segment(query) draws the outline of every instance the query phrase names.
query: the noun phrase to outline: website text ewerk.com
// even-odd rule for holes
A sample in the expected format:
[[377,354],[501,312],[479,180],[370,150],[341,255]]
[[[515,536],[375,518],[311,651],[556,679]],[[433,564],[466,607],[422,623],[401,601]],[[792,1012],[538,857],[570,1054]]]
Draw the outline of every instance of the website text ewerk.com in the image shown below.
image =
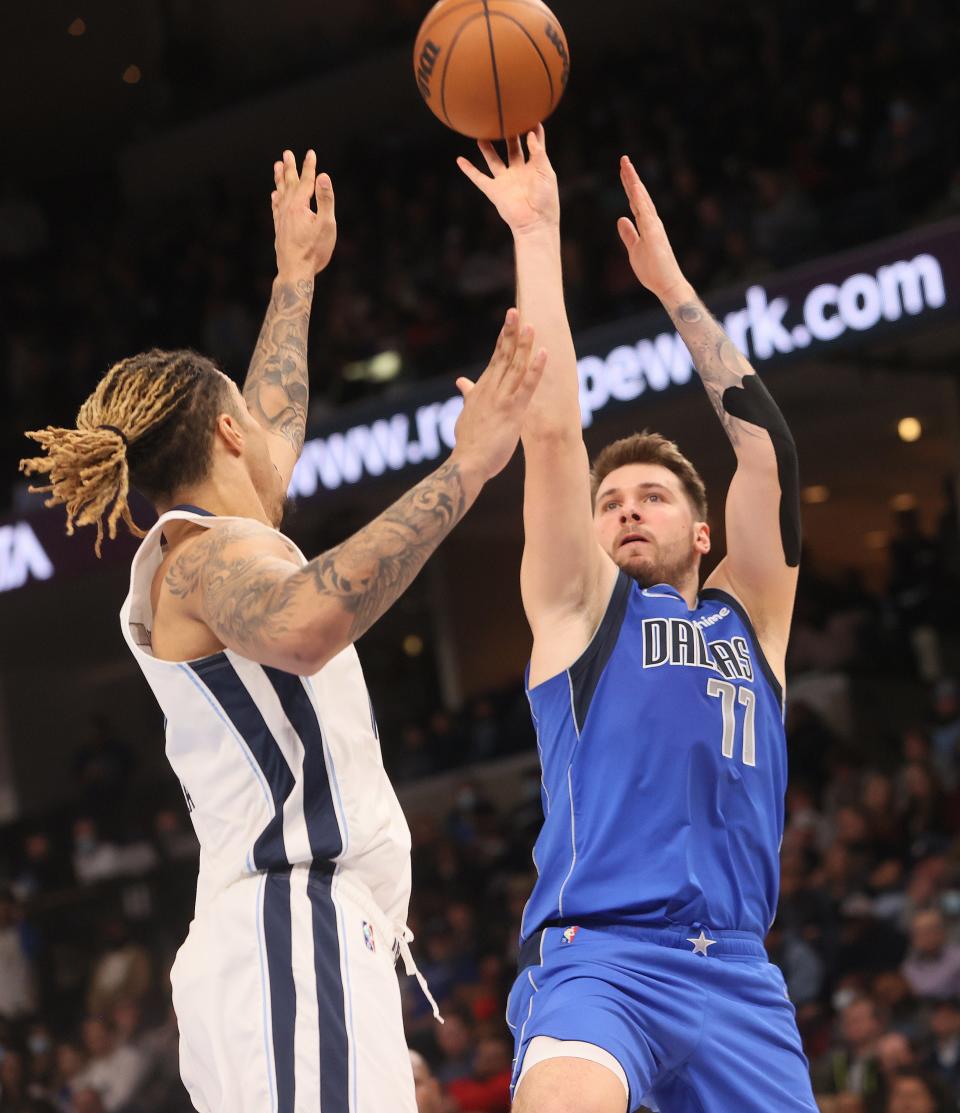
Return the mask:
[[[801,299],[798,318],[786,296],[770,299],[763,285],[747,288],[744,306],[724,315],[723,328],[742,352],[755,364],[818,344],[833,342],[851,330],[863,334],[884,322],[942,307],[947,299],[941,265],[934,255],[926,253],[879,267],[874,273],[854,273],[839,283],[818,283]],[[309,497],[320,487],[330,490],[438,458],[455,445],[454,428],[464,402],[459,394],[421,407],[411,416],[403,412],[308,441],[292,478],[290,496]],[[604,357],[589,355],[578,360],[580,404],[584,428],[609,402],[631,402],[646,391],[661,392],[689,381],[693,370],[688,350],[676,332],[664,332],[650,339],[616,347]]]

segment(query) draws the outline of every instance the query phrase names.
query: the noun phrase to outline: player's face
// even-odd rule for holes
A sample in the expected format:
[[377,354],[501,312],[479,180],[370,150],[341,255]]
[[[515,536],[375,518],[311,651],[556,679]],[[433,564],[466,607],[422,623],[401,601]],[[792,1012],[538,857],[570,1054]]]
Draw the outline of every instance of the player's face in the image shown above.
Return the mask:
[[691,504],[678,477],[666,467],[654,464],[629,464],[615,470],[602,479],[594,507],[594,524],[599,543],[619,567],[644,587],[662,582],[679,588],[697,570],[700,557],[709,550],[709,528],[706,523],[695,521]]
[[228,380],[236,404],[240,413],[244,436],[244,459],[247,469],[264,509],[275,527],[279,527],[283,516],[286,494],[281,477],[270,455],[268,434],[250,413],[242,394],[232,380]]

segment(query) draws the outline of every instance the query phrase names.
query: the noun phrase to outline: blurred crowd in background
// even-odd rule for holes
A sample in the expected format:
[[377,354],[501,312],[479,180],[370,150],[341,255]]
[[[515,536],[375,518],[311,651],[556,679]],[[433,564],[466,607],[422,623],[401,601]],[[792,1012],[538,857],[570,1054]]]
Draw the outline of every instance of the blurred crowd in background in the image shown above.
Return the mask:
[[[549,126],[549,145],[563,191],[565,268],[569,310],[575,329],[652,306],[630,272],[614,226],[625,205],[617,174],[618,156],[630,152],[652,193],[689,279],[705,291],[960,211],[958,28],[949,0],[864,0],[848,5],[817,0],[803,5],[732,5],[721,10],[663,9],[628,44],[575,60],[570,93]],[[241,379],[252,351],[273,276],[270,165],[233,167],[219,186],[199,184],[181,201],[142,205],[121,198],[109,170],[77,167],[57,188],[32,193],[11,179],[0,196],[0,271],[6,295],[0,304],[0,456],[12,483],[24,429],[71,420],[79,403],[112,362],[150,346],[196,347]],[[315,420],[334,405],[419,378],[458,371],[487,355],[514,289],[509,235],[492,208],[459,173],[452,160],[471,146],[440,128],[408,135],[401,126],[361,135],[343,150],[318,152],[337,189],[340,238],[334,262],[318,283],[311,341]],[[423,6],[392,0],[376,4],[375,24],[392,43],[410,42]],[[204,68],[175,73],[180,108]]]
[[[571,93],[548,128],[549,148],[562,183],[567,300],[575,329],[650,307],[626,264],[614,225],[625,206],[616,173],[618,155],[630,151],[656,201],[689,279],[706,291],[960,211],[960,27],[950,0],[812,0],[806,4],[734,5],[713,14],[679,9],[616,52],[574,60]],[[787,732],[791,767],[779,913],[766,946],[786,975],[823,1113],[957,1113],[960,1084],[960,623],[957,514],[948,507],[937,535],[925,535],[907,511],[891,544],[887,591],[874,596],[853,573],[840,581],[819,576],[814,553],[804,563],[789,660]],[[76,727],[75,796],[59,809],[0,829],[0,1113],[189,1113],[181,1082],[167,975],[192,913],[198,849],[176,781],[147,784],[137,754],[162,734],[124,740],[106,719]],[[56,189],[33,191],[11,178],[0,189],[0,454],[7,500],[26,429],[69,420],[111,362],[149,346],[196,346],[242,378],[269,295],[273,269],[269,165],[237,168],[229,181],[150,208],[122,198],[111,173],[77,168]],[[439,707],[382,738],[387,769],[400,785],[463,769],[456,789],[428,813],[412,812],[415,951],[447,1021],[437,1027],[413,980],[402,994],[422,1113],[506,1113],[512,1050],[503,1012],[515,969],[519,918],[534,879],[530,851],[542,818],[533,733],[520,684],[453,711]],[[335,176],[340,236],[334,263],[318,283],[312,329],[313,419],[320,421],[338,404],[468,365],[487,354],[513,290],[512,245],[498,217],[455,168],[452,156],[468,147],[437,128],[429,141],[395,129],[362,136],[321,164]],[[532,755],[517,804],[507,810],[475,780],[476,766],[520,753]],[[366,0],[385,46],[410,40],[424,6],[411,0]],[[192,78],[188,67],[174,75],[181,99]],[[333,43],[329,61],[342,65],[345,51]]]
[[[804,566],[789,660],[787,731],[791,771],[778,916],[766,942],[771,957],[784,971],[824,1113],[956,1113],[960,1091],[960,706],[956,534],[925,535],[907,515],[893,544],[889,587],[882,597],[867,592],[853,574],[839,582],[818,576],[812,557]],[[117,736],[106,719],[91,724],[75,750],[76,797],[53,814],[28,817],[0,833],[0,1113],[187,1113],[190,1106],[177,1077],[177,1029],[169,1001],[168,969],[191,916],[198,848],[173,776],[157,787],[137,778],[136,746]],[[419,964],[447,1018],[439,1027],[413,979],[401,978],[408,1036],[416,1057],[422,1113],[506,1113],[513,1049],[503,1013],[515,970],[519,921],[534,878],[530,850],[543,816],[534,741],[520,688],[475,701],[458,714],[440,710],[383,741],[386,764],[401,786],[445,771],[435,808],[412,810],[414,896],[411,918]],[[476,772],[499,758],[518,792],[484,790]]]

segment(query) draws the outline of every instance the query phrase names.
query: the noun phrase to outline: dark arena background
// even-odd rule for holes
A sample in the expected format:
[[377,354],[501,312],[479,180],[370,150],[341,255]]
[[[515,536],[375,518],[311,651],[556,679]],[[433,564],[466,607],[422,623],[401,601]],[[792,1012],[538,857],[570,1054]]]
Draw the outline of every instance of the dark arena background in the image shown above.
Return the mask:
[[[0,197],[0,501],[0,1113],[187,1113],[167,974],[192,914],[198,850],[180,787],[163,759],[163,722],[117,626],[135,540],[124,536],[94,559],[91,529],[66,539],[62,509],[46,510],[16,471],[28,428],[73,421],[79,404],[114,360],[151,346],[194,346],[242,381],[273,280],[270,167],[283,148],[313,149],[336,185],[339,240],[332,264],[318,279],[310,340],[311,414],[287,531],[310,556],[346,538],[449,452],[458,406],[454,378],[481,366],[515,291],[510,233],[453,163],[476,147],[443,128],[422,105],[409,61],[423,0],[324,2],[46,0],[3,10],[3,163]],[[629,152],[656,201],[685,272],[763,376],[794,431],[801,462],[804,553],[788,666],[787,730],[790,770],[779,914],[766,942],[793,998],[821,1109],[835,1113],[943,1113],[960,1108],[960,553],[957,492],[960,463],[960,17],[952,0],[826,0],[676,4],[658,0],[552,0],[571,44],[571,83],[547,131],[561,186],[566,292],[578,350],[585,435],[590,451],[638,427],[663,431],[694,459],[718,508],[735,460],[668,318],[633,278],[614,226],[625,210],[616,161]],[[389,770],[413,831],[415,948],[447,1023],[437,1027],[413,979],[402,978],[408,1038],[440,1082],[421,1093],[421,1113],[504,1113],[513,1044],[503,1019],[541,812],[536,744],[521,681],[530,641],[519,600],[522,467],[516,458],[396,605],[359,644]]]

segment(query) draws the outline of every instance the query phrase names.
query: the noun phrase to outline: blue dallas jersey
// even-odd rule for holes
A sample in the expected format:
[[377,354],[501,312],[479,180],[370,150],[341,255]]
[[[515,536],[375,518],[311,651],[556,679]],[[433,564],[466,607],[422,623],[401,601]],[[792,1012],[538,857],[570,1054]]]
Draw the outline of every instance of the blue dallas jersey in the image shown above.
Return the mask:
[[533,852],[539,876],[524,914],[521,931],[524,940],[547,924],[699,925],[765,935],[776,911],[787,766],[781,689],[762,654],[745,611],[730,595],[718,590],[702,590],[694,612],[674,588],[662,585],[643,590],[621,571],[602,622],[585,654],[570,668],[528,691],[543,769],[542,793],[545,821]]

